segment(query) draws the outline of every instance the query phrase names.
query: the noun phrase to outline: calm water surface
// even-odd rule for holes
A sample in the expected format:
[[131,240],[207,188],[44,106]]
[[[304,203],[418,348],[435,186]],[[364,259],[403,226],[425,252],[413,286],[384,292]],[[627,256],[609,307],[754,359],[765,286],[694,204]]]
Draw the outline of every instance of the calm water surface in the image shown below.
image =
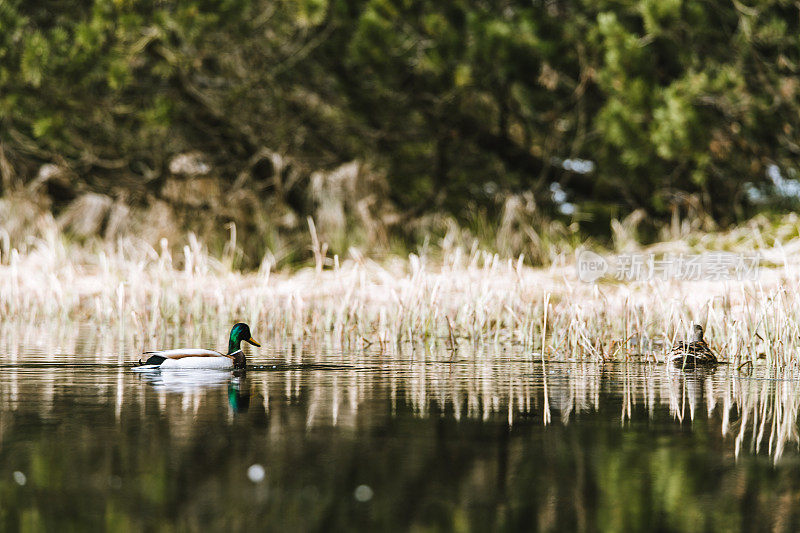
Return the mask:
[[[318,530],[726,530],[797,530],[800,525],[800,459],[797,428],[800,380],[745,376],[726,366],[711,374],[675,372],[654,364],[542,364],[530,355],[507,349],[458,352],[415,350],[391,356],[315,346],[270,346],[251,353],[251,369],[244,373],[209,371],[135,373],[125,364],[137,358],[139,340],[109,342],[125,333],[77,328],[47,329],[47,335],[5,325],[0,330],[0,531],[199,530],[313,531]],[[222,343],[200,330],[160,336],[167,347],[189,342],[209,347]]]

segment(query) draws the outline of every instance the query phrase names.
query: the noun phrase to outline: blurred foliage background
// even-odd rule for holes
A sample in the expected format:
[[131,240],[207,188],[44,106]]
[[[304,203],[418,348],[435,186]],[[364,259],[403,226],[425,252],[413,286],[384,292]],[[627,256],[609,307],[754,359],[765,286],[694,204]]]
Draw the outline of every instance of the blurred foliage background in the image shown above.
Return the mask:
[[405,251],[447,234],[542,263],[587,237],[609,241],[615,223],[634,227],[643,242],[733,224],[760,212],[794,208],[800,194],[796,159],[800,153],[800,9],[795,1],[623,0],[439,1],[381,0],[73,0],[45,1],[0,0],[0,18],[0,218],[11,241],[29,239],[37,217],[51,215],[62,231],[77,238],[113,239],[132,230],[152,241],[189,229],[221,247],[236,226],[245,266],[255,266],[266,253],[285,263],[309,259],[309,216],[327,251],[343,254],[353,245],[377,254]]

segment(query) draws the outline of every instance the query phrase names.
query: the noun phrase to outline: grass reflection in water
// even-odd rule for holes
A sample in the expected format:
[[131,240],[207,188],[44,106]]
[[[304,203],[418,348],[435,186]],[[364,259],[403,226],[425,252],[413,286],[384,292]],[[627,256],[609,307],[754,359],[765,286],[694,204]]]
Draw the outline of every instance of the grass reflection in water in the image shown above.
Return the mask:
[[[294,345],[254,357],[257,369],[239,373],[217,371],[133,374],[118,354],[61,356],[57,353],[102,353],[102,341],[61,339],[61,351],[54,346],[12,347],[7,335],[2,347],[6,355],[0,376],[0,488],[2,529],[172,529],[207,530],[262,528],[281,530],[338,529],[530,529],[587,530],[796,528],[800,519],[793,503],[800,494],[797,423],[798,381],[741,376],[730,365],[709,372],[686,373],[651,364],[541,363],[532,355],[478,350],[468,356],[413,352],[383,356],[366,352],[344,354]],[[83,366],[94,358],[99,367]]]

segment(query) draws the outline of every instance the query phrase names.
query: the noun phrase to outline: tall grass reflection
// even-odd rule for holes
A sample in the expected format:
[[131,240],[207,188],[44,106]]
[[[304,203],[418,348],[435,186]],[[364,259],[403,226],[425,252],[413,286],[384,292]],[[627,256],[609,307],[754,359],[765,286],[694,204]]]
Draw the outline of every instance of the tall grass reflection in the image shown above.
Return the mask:
[[[701,419],[716,431],[737,457],[743,453],[767,454],[776,460],[800,444],[798,429],[799,381],[786,371],[779,380],[756,372],[745,376],[728,364],[714,371],[684,372],[664,365],[644,363],[541,362],[538,355],[497,348],[474,347],[470,354],[417,348],[390,354],[367,351],[337,352],[334,345],[290,344],[256,353],[250,370],[241,376],[226,372],[159,372],[135,378],[128,365],[137,351],[133,336],[119,342],[116,332],[79,328],[50,328],[44,337],[34,328],[12,328],[5,324],[0,339],[0,353],[4,353],[0,392],[1,417],[19,410],[32,410],[44,418],[54,411],[58,393],[71,387],[83,388],[99,404],[112,404],[118,420],[124,406],[136,406],[142,419],[152,406],[146,405],[149,394],[155,393],[157,410],[190,435],[193,421],[205,404],[218,405],[220,397],[229,396],[229,421],[245,406],[260,405],[274,429],[282,424],[281,410],[290,409],[295,417],[301,405],[306,428],[325,427],[353,428],[377,418],[394,416],[400,409],[421,417],[444,417],[456,420],[503,421],[509,428],[519,424],[568,425],[590,413],[604,413],[624,426],[643,420],[663,420],[690,428]],[[214,337],[206,330],[187,330],[165,334],[165,340],[186,337],[189,341]]]

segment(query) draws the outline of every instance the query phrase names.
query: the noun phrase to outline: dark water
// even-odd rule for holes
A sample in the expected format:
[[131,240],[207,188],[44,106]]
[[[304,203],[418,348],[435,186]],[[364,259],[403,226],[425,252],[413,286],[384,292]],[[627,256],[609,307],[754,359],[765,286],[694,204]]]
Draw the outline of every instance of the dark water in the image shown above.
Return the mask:
[[542,364],[512,350],[451,355],[420,350],[398,355],[273,346],[250,358],[259,367],[240,375],[215,371],[136,374],[123,364],[134,357],[104,343],[37,343],[33,338],[4,337],[0,365],[0,530],[98,531],[103,530],[264,530],[287,531],[342,530],[553,530],[562,531],[687,530],[797,530],[800,525],[797,381],[742,376],[727,366],[712,374],[671,372],[659,364]]

